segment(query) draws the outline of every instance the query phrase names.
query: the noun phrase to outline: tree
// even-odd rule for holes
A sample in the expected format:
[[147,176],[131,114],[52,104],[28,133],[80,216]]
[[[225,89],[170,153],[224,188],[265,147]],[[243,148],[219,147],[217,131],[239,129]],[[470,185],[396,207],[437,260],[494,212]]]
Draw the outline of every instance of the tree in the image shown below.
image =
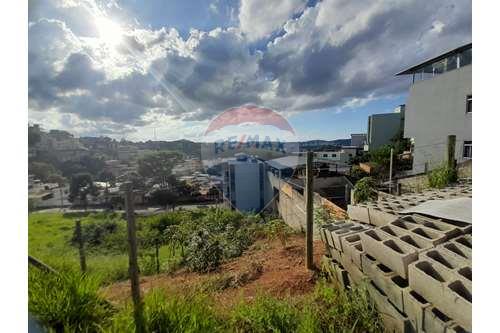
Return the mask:
[[162,206],[166,208],[168,208],[168,206],[172,206],[172,210],[175,209],[175,206],[178,201],[178,193],[175,192],[169,189],[162,188],[164,189],[160,189],[153,191],[150,195],[150,200],[154,203]]
[[89,173],[80,173],[74,175],[71,179],[68,201],[73,202],[77,199],[84,203],[85,206],[87,206],[87,195],[90,194],[95,195],[97,192],[96,188],[94,185],[92,177]]
[[181,161],[182,155],[176,152],[160,152],[156,153],[150,154],[138,160],[138,171],[141,176],[148,178],[152,178],[164,184],[166,181],[167,177],[171,175],[172,169],[174,165]]
[[35,177],[43,181],[43,182],[47,182],[52,175],[57,175],[58,173],[57,169],[51,164],[43,162],[31,162],[29,165],[29,173],[35,175]]

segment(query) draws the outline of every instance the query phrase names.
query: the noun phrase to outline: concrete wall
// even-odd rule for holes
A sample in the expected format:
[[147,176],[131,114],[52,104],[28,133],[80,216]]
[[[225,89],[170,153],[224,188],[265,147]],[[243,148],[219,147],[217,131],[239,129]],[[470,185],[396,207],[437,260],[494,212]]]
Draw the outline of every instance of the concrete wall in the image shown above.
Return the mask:
[[414,153],[413,172],[418,173],[424,171],[425,163],[428,162],[429,170],[440,165],[445,160],[446,148],[446,139],[448,135],[456,135],[456,158],[459,163],[463,161],[463,147],[464,141],[472,141],[472,113],[466,114],[466,96],[472,93],[472,66],[470,65],[444,73],[431,79],[416,82],[411,87],[406,107],[404,136],[408,138],[414,138],[415,149]]
[[[276,202],[276,207],[280,215],[283,219],[285,223],[295,230],[305,231],[306,225],[305,200],[305,196],[297,191],[289,184],[275,176],[270,172],[268,172],[269,184],[280,192]],[[318,193],[314,193],[314,209],[323,208],[328,210],[332,216],[334,216],[339,219],[345,219],[347,216],[345,210],[344,210],[333,203],[321,197]],[[343,181],[341,177],[331,177],[327,178],[318,178],[314,179],[314,186],[327,186],[337,184]],[[319,240],[318,228],[314,227],[314,238]]]
[[374,114],[368,117],[368,126],[367,143],[370,151],[374,150],[384,145],[390,144],[392,139],[402,128],[402,118],[404,115],[404,113],[388,113],[384,114]]

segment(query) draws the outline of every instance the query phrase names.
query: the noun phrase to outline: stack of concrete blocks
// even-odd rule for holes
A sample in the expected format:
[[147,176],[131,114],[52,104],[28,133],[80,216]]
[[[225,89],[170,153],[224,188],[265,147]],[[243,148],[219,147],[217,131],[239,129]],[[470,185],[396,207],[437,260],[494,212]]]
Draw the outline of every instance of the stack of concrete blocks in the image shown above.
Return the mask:
[[364,282],[371,297],[379,310],[387,331],[392,332],[471,332],[472,282],[472,255],[471,226],[453,221],[446,221],[415,215],[400,217],[380,227],[373,227],[355,222],[343,221],[323,226],[321,234],[327,250],[327,256],[323,259],[330,267],[332,280],[344,287]]
[[399,218],[401,210],[402,211],[430,200],[440,200],[461,197],[472,197],[472,185],[467,183],[465,184],[458,184],[454,186],[441,189],[428,190],[421,193],[417,193],[405,194],[401,196],[387,195],[382,196],[377,200],[352,205],[348,205],[347,211],[349,219],[377,226],[383,226]]
[[323,259],[328,268],[331,278],[341,286],[347,289],[351,284],[359,283],[364,277],[361,268],[361,257],[360,253],[362,252],[359,234],[373,228],[371,226],[351,221],[338,221],[322,226],[320,234],[325,245],[327,254]]

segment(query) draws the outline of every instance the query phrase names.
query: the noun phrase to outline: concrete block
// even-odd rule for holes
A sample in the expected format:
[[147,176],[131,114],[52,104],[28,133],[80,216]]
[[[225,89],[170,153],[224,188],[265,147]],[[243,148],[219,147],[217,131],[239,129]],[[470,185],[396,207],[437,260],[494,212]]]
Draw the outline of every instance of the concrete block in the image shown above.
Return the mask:
[[423,226],[419,224],[413,223],[403,219],[399,219],[392,222],[391,226],[404,230],[413,236],[420,239],[424,242],[426,242],[431,246],[435,246],[439,244],[443,243],[448,240],[448,236],[444,233],[440,231]]
[[449,326],[454,324],[451,318],[450,318],[434,307],[429,307],[424,310],[424,316],[423,331],[425,332],[446,333]]
[[370,219],[367,206],[363,204],[357,204],[355,205],[348,205],[347,210],[348,215],[350,220],[356,220],[362,223],[370,224]]
[[405,314],[398,311],[389,301],[383,291],[370,281],[371,282],[367,284],[367,288],[371,298],[374,302],[377,308],[384,323],[385,331],[388,332],[401,332],[405,333],[414,332],[414,330],[409,319]]
[[432,306],[427,300],[417,293],[409,288],[405,288],[403,292],[403,301],[405,313],[411,321],[413,326],[417,332],[424,332],[424,317],[425,309]]
[[339,246],[335,246],[335,243],[333,235],[334,232],[345,229],[354,225],[353,223],[349,223],[344,222],[340,223],[331,223],[324,226],[325,232],[325,237],[326,241],[329,246],[334,248],[339,249]]
[[398,227],[391,224],[379,228],[383,231],[394,237],[398,238],[404,242],[412,246],[419,252],[424,251],[432,247],[433,247],[432,243],[421,237],[407,230]]
[[344,289],[348,289],[350,286],[349,276],[347,270],[345,270],[343,266],[339,264],[340,265],[336,265],[336,268],[337,278],[340,284]]
[[330,247],[330,249],[331,257],[336,261],[340,263],[341,261],[341,255],[340,251],[339,251],[336,249]]
[[408,277],[408,265],[418,259],[418,249],[380,230],[373,229],[361,233],[361,240],[364,251],[372,256],[399,275],[407,280]]
[[333,240],[334,246],[335,248],[341,251],[344,251],[342,244],[342,239],[350,235],[356,234],[369,229],[371,228],[370,226],[366,226],[358,223],[351,223],[351,225],[347,226],[344,228],[338,229],[331,232],[332,242]]
[[469,248],[458,242],[452,241],[439,245],[438,249],[447,249],[445,250],[453,253],[463,258],[470,260],[472,260],[472,250]]
[[370,220],[370,224],[377,226],[382,226],[387,224],[397,219],[398,215],[394,211],[390,210],[383,210],[376,206],[370,207],[369,205],[368,210],[368,212]]
[[471,330],[472,312],[472,281],[453,271],[446,268],[442,265],[430,260],[420,260],[409,266],[409,287],[421,295],[447,316],[455,320],[455,322],[466,329]]
[[361,264],[361,254],[363,253],[363,249],[361,243],[361,239],[359,234],[354,234],[345,237],[341,239],[342,243],[342,247],[346,256],[350,258],[350,259],[360,270],[362,269]]
[[467,330],[466,330],[462,327],[456,324],[451,324],[450,327],[448,327],[446,332],[449,333],[471,333],[471,331]]
[[456,236],[460,235],[461,231],[457,226],[447,223],[443,222],[441,219],[437,219],[429,218],[416,214],[413,215],[400,217],[404,220],[415,223],[440,232],[446,235],[448,239],[452,238]]
[[386,266],[376,261],[374,262],[372,261],[367,263],[364,272],[367,277],[371,279],[376,286],[383,291],[389,300],[399,311],[404,312],[403,297],[403,293],[404,289],[408,287],[408,282],[400,277]]
[[348,273],[350,283],[353,284],[358,285],[364,282],[368,279],[366,275],[355,265],[351,262],[350,266],[349,264],[344,266],[345,269]]
[[371,267],[369,267],[377,262],[377,261],[375,258],[370,255],[366,253],[363,253],[361,257],[362,267],[362,271],[366,276],[369,271]]

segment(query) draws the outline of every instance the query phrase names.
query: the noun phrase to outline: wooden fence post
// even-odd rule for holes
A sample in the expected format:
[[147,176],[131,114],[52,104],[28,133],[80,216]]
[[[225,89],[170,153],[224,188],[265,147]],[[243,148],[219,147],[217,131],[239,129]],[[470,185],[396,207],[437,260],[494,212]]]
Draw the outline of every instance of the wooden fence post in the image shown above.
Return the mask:
[[78,219],[75,222],[75,231],[78,244],[79,254],[80,263],[80,267],[82,272],[86,272],[86,261],[84,247],[84,242],[81,229],[81,221],[82,220]]
[[313,164],[313,152],[308,150],[307,154],[306,169],[306,195],[305,199],[306,205],[306,267],[311,270],[314,268],[313,259],[313,199],[313,172],[312,168]]
[[140,294],[139,274],[139,270],[137,258],[137,250],[136,229],[134,212],[133,201],[132,183],[127,181],[124,185],[125,193],[125,199],[127,223],[128,242],[129,262],[129,272],[131,284],[131,290],[134,307],[134,319],[137,333],[142,333],[145,331],[144,326],[142,310],[142,302]]

